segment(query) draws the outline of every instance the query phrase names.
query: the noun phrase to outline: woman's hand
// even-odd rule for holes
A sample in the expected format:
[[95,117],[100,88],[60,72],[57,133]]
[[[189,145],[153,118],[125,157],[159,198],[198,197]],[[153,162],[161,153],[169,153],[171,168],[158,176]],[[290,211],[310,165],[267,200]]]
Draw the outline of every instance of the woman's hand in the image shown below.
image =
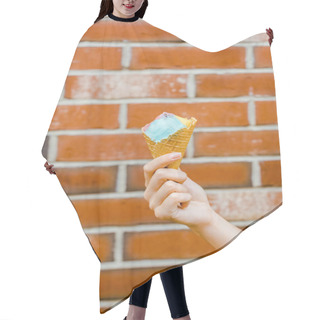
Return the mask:
[[56,174],[56,173],[53,168],[54,165],[52,164],[53,165],[48,165],[50,164],[46,161],[47,162],[43,165],[45,166],[47,171],[51,174]]
[[145,183],[146,189],[144,193],[144,197],[149,203],[149,207],[154,211],[157,218],[163,219],[186,225],[193,231],[211,244],[216,250],[225,245],[237,236],[242,231],[224,219],[213,210],[210,205],[206,194],[203,188],[189,178],[183,171],[165,167],[182,156],[178,152],[178,158],[176,153],[170,153],[152,160],[143,167],[144,171]]
[[[171,157],[176,153],[171,153],[159,157],[151,161],[144,166],[144,173],[146,190],[143,197],[149,202],[150,209],[154,210],[156,217],[160,219],[170,220],[179,223],[192,227],[210,223],[211,216],[211,208],[206,194],[202,187],[197,184],[187,177],[186,173],[180,170],[166,168],[166,166],[178,159]],[[181,158],[181,153],[179,153]]]

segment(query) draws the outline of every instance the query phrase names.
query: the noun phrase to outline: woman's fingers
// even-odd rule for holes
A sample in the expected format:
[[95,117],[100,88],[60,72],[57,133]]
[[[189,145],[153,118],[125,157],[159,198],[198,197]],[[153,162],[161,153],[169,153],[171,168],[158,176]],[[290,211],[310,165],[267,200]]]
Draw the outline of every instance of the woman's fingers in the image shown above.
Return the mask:
[[161,168],[165,168],[166,166],[180,158],[181,158],[182,154],[179,152],[175,152],[167,154],[166,154],[154,159],[143,166],[145,182],[145,187],[147,187],[151,178],[157,169]]
[[152,160],[143,167],[146,189],[144,193],[144,197],[149,203],[149,208],[155,211],[155,215],[162,219],[167,219],[171,220],[171,213],[175,212],[179,208],[183,208],[187,206],[192,197],[192,195],[188,192],[188,188],[182,184],[188,179],[188,178],[186,173],[180,170],[172,169],[166,166],[182,157],[181,152],[175,152],[166,154]]
[[153,210],[157,207],[161,205],[164,200],[172,193],[176,192],[177,193],[188,193],[188,189],[183,185],[179,183],[177,183],[171,180],[168,180],[163,184],[157,192],[152,195],[149,202],[149,206],[151,210]]
[[192,196],[188,193],[178,193],[174,192],[169,195],[163,202],[160,206],[156,207],[154,211],[157,218],[162,219],[172,220],[173,217],[176,212],[182,206],[179,204],[183,203],[182,204],[191,200]]
[[52,169],[54,165],[52,164],[53,165],[48,165],[50,164],[46,161],[47,162],[43,165],[45,166],[47,171],[51,174],[55,174],[57,173],[53,170],[55,169]]
[[148,185],[144,193],[144,197],[148,202],[153,195],[153,194],[157,192],[165,182],[169,180],[173,180],[174,182],[181,183],[181,184],[187,179],[187,175],[184,172],[169,168],[160,168],[155,172],[150,180]]

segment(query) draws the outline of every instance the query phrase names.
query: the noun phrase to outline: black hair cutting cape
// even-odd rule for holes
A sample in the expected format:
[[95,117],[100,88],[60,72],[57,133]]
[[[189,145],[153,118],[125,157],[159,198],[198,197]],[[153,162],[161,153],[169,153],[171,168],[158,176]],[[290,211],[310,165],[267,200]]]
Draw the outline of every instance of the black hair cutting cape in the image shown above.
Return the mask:
[[74,207],[84,232],[101,264],[100,281],[100,312],[104,313],[128,297],[134,288],[142,284],[155,274],[209,255],[221,249],[211,245],[184,225],[158,219],[144,198],[145,185],[143,167],[152,157],[140,129],[164,111],[183,117],[197,119],[197,124],[180,167],[188,176],[205,190],[211,207],[224,218],[242,229],[247,227],[278,208],[282,202],[279,145],[273,68],[267,34],[263,32],[218,52],[208,52],[193,46],[175,36],[148,23],[140,18],[131,22],[114,20],[107,15],[88,29],[78,44],[56,109],[42,149],[42,154],[54,167],[59,181]]

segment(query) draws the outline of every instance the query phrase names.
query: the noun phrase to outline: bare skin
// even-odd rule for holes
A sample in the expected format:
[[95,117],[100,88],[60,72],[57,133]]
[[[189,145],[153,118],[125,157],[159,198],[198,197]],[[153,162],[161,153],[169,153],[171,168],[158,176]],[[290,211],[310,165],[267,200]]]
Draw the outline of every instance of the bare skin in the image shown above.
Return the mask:
[[149,206],[154,212],[157,218],[174,222],[186,225],[193,231],[212,245],[214,249],[218,249],[222,247],[239,234],[241,230],[227,221],[213,210],[210,205],[206,194],[203,188],[186,176],[188,175],[180,169],[165,168],[171,163],[178,159],[182,154],[169,153],[152,160],[144,166],[144,173],[146,189],[144,193],[144,198],[149,202]]
[[145,318],[146,308],[144,308],[137,306],[133,305],[129,305],[129,308],[128,313],[126,319],[127,320],[144,320]]
[[144,1],[145,0],[113,0],[113,4],[114,8],[112,13],[116,16],[123,18],[130,18],[135,16],[135,12],[137,12],[141,7]]
[[266,29],[266,32],[269,38],[268,40],[270,47],[271,45],[274,37],[273,34],[273,30],[271,28],[267,28],[269,29]]
[[46,160],[46,163],[43,165],[45,166],[47,171],[51,174],[56,174],[55,170],[53,168],[54,165],[50,165]]

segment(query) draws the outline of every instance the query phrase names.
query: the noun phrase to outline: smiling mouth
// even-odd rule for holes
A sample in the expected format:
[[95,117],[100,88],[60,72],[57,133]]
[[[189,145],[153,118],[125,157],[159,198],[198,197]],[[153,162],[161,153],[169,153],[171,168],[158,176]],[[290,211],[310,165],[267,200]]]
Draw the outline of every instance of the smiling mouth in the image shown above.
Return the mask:
[[135,6],[131,5],[127,5],[125,4],[123,5],[127,8],[133,8]]

